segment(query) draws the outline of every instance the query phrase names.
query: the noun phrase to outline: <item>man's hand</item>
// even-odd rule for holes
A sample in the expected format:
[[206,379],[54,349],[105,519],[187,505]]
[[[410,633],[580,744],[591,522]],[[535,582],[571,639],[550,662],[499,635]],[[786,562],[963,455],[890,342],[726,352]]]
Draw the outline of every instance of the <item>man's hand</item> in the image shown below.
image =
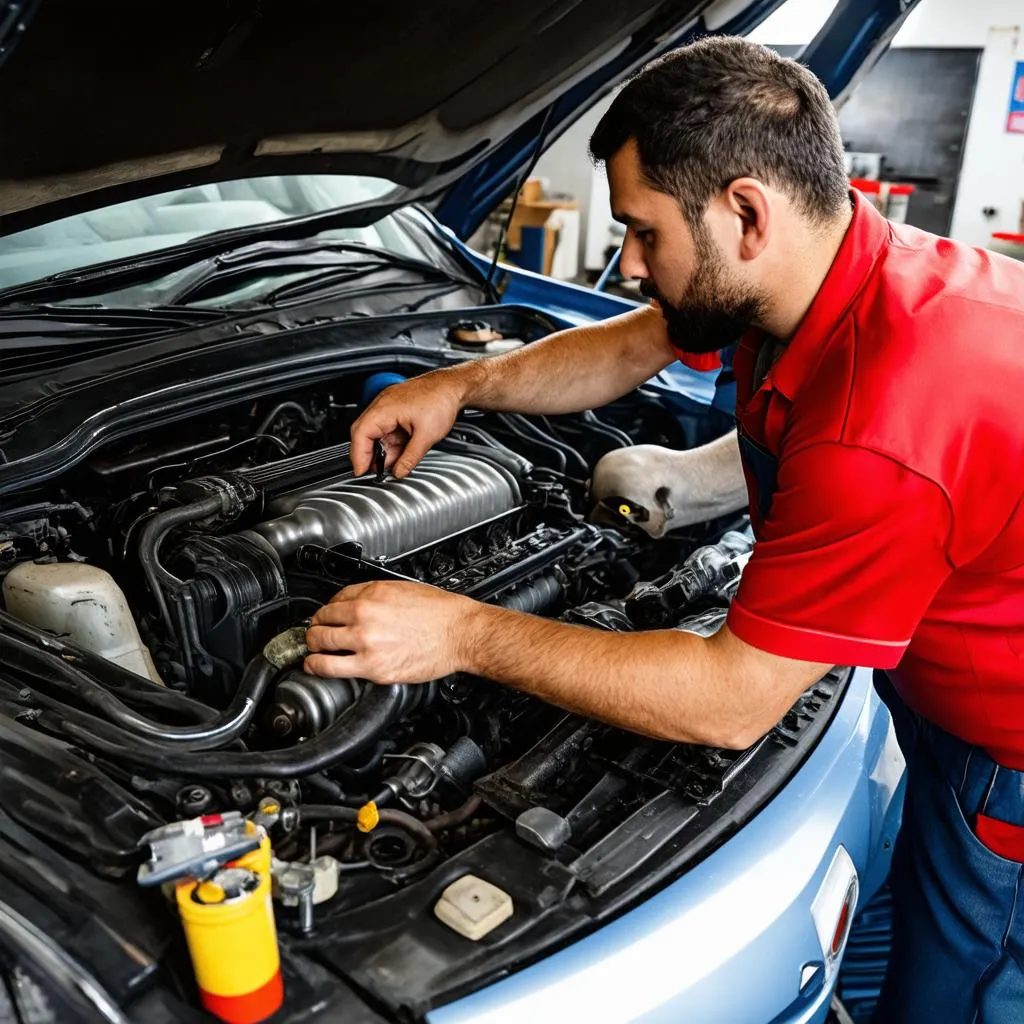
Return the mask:
[[383,684],[428,682],[466,667],[461,643],[467,632],[461,627],[480,605],[470,599],[423,584],[380,581],[346,587],[315,613],[306,640],[311,652],[304,663],[307,673],[330,678],[360,678]]
[[804,690],[831,667],[787,659],[752,648],[724,627],[711,639],[673,630],[620,634],[557,622],[484,604],[419,583],[375,582],[346,588],[316,613],[306,639],[312,652],[304,665],[309,673],[325,677],[362,678],[379,683],[423,682],[463,671],[509,685],[569,710],[660,739],[744,749],[775,724]]
[[351,455],[353,467],[358,476],[371,470],[374,440],[380,439],[384,444],[387,455],[385,465],[398,477],[406,477],[432,446],[450,432],[462,407],[464,399],[464,385],[461,377],[448,370],[439,370],[390,387],[379,395],[354,423],[351,429]]

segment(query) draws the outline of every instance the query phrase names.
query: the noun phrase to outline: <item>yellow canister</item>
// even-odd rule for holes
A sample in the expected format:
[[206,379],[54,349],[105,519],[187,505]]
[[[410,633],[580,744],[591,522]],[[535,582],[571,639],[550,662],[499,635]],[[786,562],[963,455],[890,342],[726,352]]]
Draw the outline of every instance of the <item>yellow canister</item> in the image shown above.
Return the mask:
[[272,854],[270,837],[263,827],[247,820],[246,825],[246,835],[260,834],[260,844],[259,848],[244,855],[231,863],[231,866],[247,868],[269,879],[271,875]]
[[[237,863],[215,873],[211,879],[198,883],[191,879],[176,886],[176,898],[203,1004],[208,1011],[230,1024],[255,1024],[271,1016],[283,1003],[283,988],[269,874]],[[257,856],[261,851],[254,851],[249,857]]]

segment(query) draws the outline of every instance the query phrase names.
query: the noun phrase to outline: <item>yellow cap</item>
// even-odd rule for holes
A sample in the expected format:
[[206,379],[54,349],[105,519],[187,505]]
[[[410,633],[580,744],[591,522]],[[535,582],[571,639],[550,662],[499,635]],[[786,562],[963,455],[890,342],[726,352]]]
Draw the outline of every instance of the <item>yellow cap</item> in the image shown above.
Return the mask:
[[628,517],[632,511],[631,507],[627,504],[623,502],[618,508],[619,513],[624,517]]
[[215,904],[223,902],[226,897],[226,893],[222,887],[211,881],[204,881],[197,886],[196,893],[201,903],[206,904]]
[[356,821],[358,829],[365,833],[372,831],[378,824],[380,820],[379,812],[375,802],[371,801],[361,807],[358,812]]

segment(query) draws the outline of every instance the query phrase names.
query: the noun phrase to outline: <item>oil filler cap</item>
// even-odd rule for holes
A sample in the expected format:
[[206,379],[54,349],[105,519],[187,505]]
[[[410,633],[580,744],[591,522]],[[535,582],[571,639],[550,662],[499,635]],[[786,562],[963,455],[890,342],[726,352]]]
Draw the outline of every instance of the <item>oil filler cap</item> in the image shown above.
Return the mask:
[[449,885],[442,893],[434,908],[435,916],[454,931],[470,940],[479,941],[511,916],[514,911],[512,899],[505,891],[477,876],[468,874]]

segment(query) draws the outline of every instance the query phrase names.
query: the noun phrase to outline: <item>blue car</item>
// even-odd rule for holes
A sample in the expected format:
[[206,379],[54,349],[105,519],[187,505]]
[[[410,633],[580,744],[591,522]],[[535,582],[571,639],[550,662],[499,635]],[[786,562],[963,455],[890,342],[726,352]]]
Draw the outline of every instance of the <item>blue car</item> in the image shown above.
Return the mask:
[[[883,885],[899,817],[904,762],[867,670],[840,665],[805,692],[775,728],[746,751],[667,743],[628,733],[461,673],[413,688],[319,679],[302,672],[304,620],[346,584],[411,578],[513,608],[611,632],[670,627],[708,635],[722,624],[754,541],[743,515],[650,539],[625,501],[593,507],[587,481],[603,454],[639,442],[692,448],[726,432],[731,418],[713,403],[714,377],[675,367],[604,408],[551,418],[469,410],[408,479],[351,473],[349,426],[383,387],[429,370],[502,353],[633,307],[629,301],[492,262],[465,241],[573,120],[644,62],[705,32],[746,33],[781,0],[450,4],[246,4],[33,0],[0,6],[0,943],[0,1022],[253,1021],[467,1024],[542,1021],[792,1024],[825,1020],[858,915]],[[838,99],[883,50],[914,2],[845,0],[803,56]],[[202,903],[204,914],[177,913],[175,899]]]

